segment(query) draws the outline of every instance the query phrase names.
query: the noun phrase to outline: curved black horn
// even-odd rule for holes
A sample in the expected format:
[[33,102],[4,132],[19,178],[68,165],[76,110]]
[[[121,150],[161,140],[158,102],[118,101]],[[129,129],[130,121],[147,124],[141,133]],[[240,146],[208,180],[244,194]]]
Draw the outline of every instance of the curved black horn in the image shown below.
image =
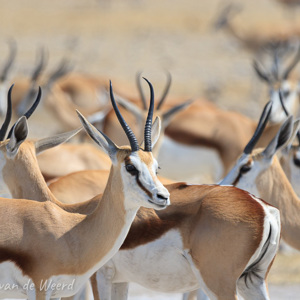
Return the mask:
[[[39,103],[41,99],[42,93],[41,87],[39,87],[39,89],[38,94],[36,99],[32,105],[23,115],[24,116],[28,119],[29,119],[31,115],[32,115]],[[14,124],[11,128],[7,137],[7,138],[11,138],[10,137],[12,133],[13,127],[16,125]]]
[[44,48],[40,48],[38,51],[37,56],[37,60],[38,62],[34,70],[33,71],[31,78],[31,81],[36,82],[41,73],[45,68],[47,63],[47,59],[46,54]]
[[282,108],[286,115],[287,116],[289,116],[289,114],[284,103],[284,101],[281,89],[279,89],[279,97]]
[[291,63],[287,68],[283,74],[282,78],[285,79],[287,79],[290,73],[294,68],[296,66],[300,59],[300,44],[297,52],[294,58]]
[[41,87],[39,86],[38,94],[36,99],[34,103],[32,105],[24,115],[28,120],[32,114],[35,110],[39,103],[41,99],[42,93]]
[[253,64],[254,69],[260,78],[268,83],[271,83],[271,79],[269,74],[268,74],[260,68],[257,61],[255,60],[254,59]]
[[14,84],[10,87],[10,88],[8,92],[7,103],[7,110],[5,120],[0,130],[0,141],[3,141],[5,137],[9,124],[11,120],[12,112],[12,107],[11,94]]
[[140,79],[142,72],[138,72],[136,76],[136,82],[138,89],[141,99],[143,105],[143,109],[146,110],[147,108],[147,106],[145,96],[143,92],[143,90],[141,85],[141,81]]
[[147,117],[144,132],[144,142],[145,146],[144,151],[150,152],[152,151],[151,132],[152,127],[152,123],[154,108],[154,92],[152,84],[145,78],[142,78],[148,83],[150,90],[150,103]]
[[69,59],[65,58],[63,58],[59,64],[58,65],[58,66],[49,77],[48,81],[47,82],[47,86],[50,87],[55,81],[69,73],[73,69],[74,65],[71,63]]
[[170,88],[172,81],[172,77],[170,73],[171,72],[167,72],[167,83],[161,98],[159,101],[159,102],[156,108],[157,110],[160,109],[165,100]]
[[17,47],[16,42],[14,39],[10,39],[9,42],[9,55],[5,64],[4,65],[0,79],[2,82],[6,80],[8,75],[9,70],[10,70],[15,59],[17,51]]
[[246,146],[243,152],[246,154],[250,154],[258,141],[265,128],[271,113],[272,107],[272,103],[270,100],[265,106],[262,113],[256,129],[251,139]]
[[139,150],[139,147],[138,142],[134,134],[122,116],[117,106],[116,102],[114,98],[112,86],[111,80],[110,82],[110,94],[111,102],[117,117],[121,125],[127,136],[131,146],[132,152]]

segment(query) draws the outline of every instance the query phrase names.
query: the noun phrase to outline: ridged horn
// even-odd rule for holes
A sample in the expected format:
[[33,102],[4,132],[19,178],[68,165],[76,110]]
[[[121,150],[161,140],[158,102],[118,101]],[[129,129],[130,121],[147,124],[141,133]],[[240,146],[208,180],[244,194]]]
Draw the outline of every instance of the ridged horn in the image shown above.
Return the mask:
[[152,150],[151,133],[152,127],[152,123],[154,108],[154,92],[152,84],[145,78],[142,78],[148,83],[150,90],[150,103],[147,117],[145,125],[144,134],[144,145],[145,143],[144,151],[151,152]]
[[117,106],[116,102],[114,98],[112,86],[111,80],[110,83],[110,94],[111,102],[117,117],[129,141],[133,153],[134,152],[139,150],[139,145],[137,140],[133,132],[122,116]]
[[[26,119],[29,119],[30,117],[33,113],[37,107],[41,99],[42,93],[41,87],[39,87],[38,94],[36,99],[32,105],[32,106],[22,115],[26,117]],[[13,128],[15,124],[14,124],[10,130],[7,138],[11,138],[10,137],[12,133]]]
[[262,113],[256,129],[251,139],[246,146],[243,152],[246,154],[250,154],[254,148],[265,128],[271,113],[272,107],[272,103],[270,100],[265,106]]

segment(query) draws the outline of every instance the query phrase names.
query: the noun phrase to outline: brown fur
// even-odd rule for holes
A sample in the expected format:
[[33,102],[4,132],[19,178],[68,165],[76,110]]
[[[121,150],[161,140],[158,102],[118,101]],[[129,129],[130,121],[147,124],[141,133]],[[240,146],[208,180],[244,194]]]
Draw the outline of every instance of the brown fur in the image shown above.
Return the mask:
[[[118,165],[112,168],[104,194],[84,203],[72,205],[63,205],[57,200],[48,189],[37,166],[33,144],[25,141],[20,147],[16,156],[13,160],[7,159],[3,170],[3,174],[7,181],[8,186],[12,189],[13,193],[28,193],[34,201],[18,199],[0,199],[0,210],[4,215],[2,219],[4,226],[0,228],[1,236],[0,247],[2,251],[2,261],[9,260],[13,261],[39,286],[40,281],[59,274],[83,274],[93,267],[105,255],[111,250],[117,238],[125,224],[125,213],[122,182],[120,171],[120,163],[128,156],[129,150],[126,146],[117,153]],[[27,191],[22,186],[23,182],[19,182],[12,179],[19,177],[32,183]],[[5,146],[7,142],[3,142],[0,147],[5,154]],[[30,264],[30,269],[25,262],[25,258]],[[113,185],[112,182],[118,182],[118,185]],[[92,206],[93,210],[86,213]],[[18,184],[14,188],[14,182]],[[13,231],[7,230],[13,227]],[[109,231],[104,228],[110,227]]]
[[[300,207],[300,201],[295,193],[282,169],[276,156],[275,156],[271,165],[268,169],[260,173],[255,182],[258,190],[262,198],[270,204],[279,209],[281,218],[282,230],[282,237],[288,244],[297,249],[300,250],[300,219],[299,215]],[[256,160],[262,159],[261,153],[261,149],[254,152],[253,159]]]
[[107,155],[102,151],[98,149],[93,145],[88,143],[83,143],[81,144],[64,144],[48,150],[42,153],[37,157],[40,169],[45,178],[45,175],[48,180],[66,175],[73,172],[84,170],[110,170],[111,163]]
[[[164,210],[156,211],[149,209],[142,209],[138,212],[127,237],[123,244],[121,249],[128,249],[148,243],[160,237],[166,232],[174,228],[180,232],[185,249],[189,250],[195,265],[200,270],[207,286],[218,295],[234,295],[236,281],[244,270],[250,258],[258,247],[262,237],[264,214],[263,208],[246,192],[233,187],[225,187],[214,185],[187,185],[182,182],[167,186],[171,196],[171,206]],[[122,220],[114,215],[124,214],[124,209],[117,200],[106,199],[108,193],[122,195],[122,187],[118,185],[113,188],[111,182],[120,182],[119,171],[112,170],[107,187],[102,198],[98,197],[93,199],[98,205],[90,215],[78,214],[86,203],[77,206],[77,213],[71,213],[58,209],[51,196],[48,200],[38,204],[34,201],[9,199],[10,202],[17,203],[22,211],[16,212],[14,205],[6,206],[5,201],[0,202],[2,209],[11,209],[18,215],[27,216],[30,221],[25,227],[27,231],[31,233],[31,237],[15,248],[29,254],[32,261],[33,271],[27,274],[37,281],[62,272],[66,274],[79,274],[88,268],[111,247],[111,241],[116,238],[111,233],[117,234],[118,228],[122,228]],[[31,143],[23,143],[17,156],[26,164],[30,159],[34,159],[34,151]],[[85,232],[92,232],[94,228],[103,228],[104,224],[110,224],[113,228],[109,232],[105,230],[94,240]],[[124,161],[129,153],[128,147],[122,147],[122,151],[118,152],[117,157],[118,161]],[[45,265],[37,266],[40,261],[44,261],[43,255],[53,257]],[[149,153],[139,152],[140,157],[145,157],[144,163],[150,158]],[[6,225],[10,223],[12,214],[9,210],[4,216],[10,216],[8,220],[3,220]],[[53,251],[53,244],[56,252],[61,253],[59,257],[47,251]],[[20,169],[18,173],[13,176],[24,176]],[[44,186],[40,185],[36,188],[44,190]],[[76,238],[79,234],[81,238],[80,243]],[[34,210],[35,214],[28,213]],[[29,248],[34,251],[27,252]],[[80,245],[85,245],[83,249]]]

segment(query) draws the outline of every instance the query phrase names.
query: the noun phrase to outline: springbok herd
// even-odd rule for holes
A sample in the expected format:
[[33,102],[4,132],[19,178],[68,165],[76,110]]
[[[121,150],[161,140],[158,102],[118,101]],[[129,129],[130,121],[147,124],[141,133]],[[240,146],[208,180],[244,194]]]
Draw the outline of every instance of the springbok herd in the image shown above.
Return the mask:
[[[127,96],[133,94],[126,86],[116,86],[107,79],[72,71],[70,60],[64,59],[51,74],[45,74],[47,55],[43,49],[39,49],[37,61],[29,78],[10,78],[17,51],[16,44],[12,39],[9,44],[9,56],[4,58],[0,80],[0,186],[1,195],[0,202],[0,297],[46,300],[53,298],[73,297],[77,299],[84,297],[82,292],[90,284],[95,300],[127,300],[129,283],[133,282],[159,292],[183,294],[183,299],[255,300],[268,299],[267,277],[279,247],[280,238],[293,248],[300,250],[300,158],[299,81],[291,74],[300,59],[300,49],[291,48],[287,42],[268,43],[266,54],[256,54],[253,66],[259,78],[269,85],[270,94],[260,115],[255,121],[240,113],[219,108],[208,101],[176,98],[166,101],[172,82],[171,74],[167,73],[165,89],[160,97],[155,98],[153,84],[140,73],[136,75],[139,98]],[[218,27],[227,26],[233,32],[227,20],[232,8],[227,8],[218,20]],[[28,138],[29,130],[40,133],[38,139]],[[43,131],[54,133],[51,137],[43,136]],[[199,151],[199,156],[190,155]],[[188,292],[199,290],[197,294]]]

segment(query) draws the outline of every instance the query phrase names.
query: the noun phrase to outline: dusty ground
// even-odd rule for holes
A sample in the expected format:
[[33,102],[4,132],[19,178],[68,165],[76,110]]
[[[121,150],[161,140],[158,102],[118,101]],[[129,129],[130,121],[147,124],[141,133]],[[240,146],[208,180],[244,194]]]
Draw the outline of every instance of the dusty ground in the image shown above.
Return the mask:
[[[266,88],[255,78],[251,65],[252,58],[251,53],[245,51],[239,47],[238,43],[221,32],[214,32],[211,27],[212,20],[215,16],[220,3],[215,0],[170,0],[160,1],[132,0],[128,1],[114,0],[53,0],[49,1],[31,0],[16,0],[8,1],[0,0],[0,58],[7,55],[6,39],[13,36],[18,44],[18,60],[13,75],[29,73],[35,60],[35,50],[41,45],[49,48],[50,58],[50,69],[65,55],[71,55],[76,63],[77,70],[105,76],[134,86],[135,73],[140,70],[152,81],[156,90],[160,91],[165,81],[164,70],[169,70],[174,78],[171,94],[188,98],[208,95],[222,107],[237,110],[256,118],[266,98]],[[292,15],[273,0],[251,1],[241,1],[245,10],[233,20],[243,32],[263,34],[296,26],[299,10],[294,10]],[[296,253],[287,256],[279,254],[270,273],[271,291],[275,299],[300,299],[300,255]],[[254,88],[259,91],[254,98]],[[295,295],[286,296],[293,290]],[[142,299],[139,295],[131,299]],[[164,299],[160,295],[157,299]]]

